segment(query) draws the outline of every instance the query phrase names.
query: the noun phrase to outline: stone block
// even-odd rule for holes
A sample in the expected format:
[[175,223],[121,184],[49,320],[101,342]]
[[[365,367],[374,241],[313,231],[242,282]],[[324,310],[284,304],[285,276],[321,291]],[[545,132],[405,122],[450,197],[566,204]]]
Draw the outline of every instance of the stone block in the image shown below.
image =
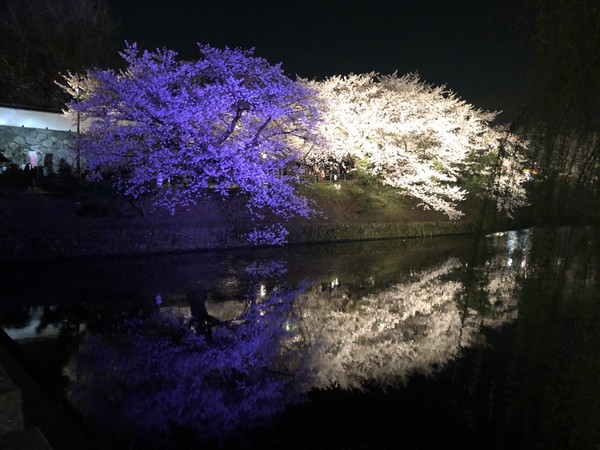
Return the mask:
[[25,145],[26,142],[24,137],[22,136],[15,136],[13,140],[13,142],[19,145]]
[[[0,366],[0,435],[12,432],[22,431],[24,427],[22,400],[22,395],[20,390],[14,384],[3,368]],[[0,448],[6,448],[1,446]]]
[[10,433],[0,437],[0,448],[8,450],[52,450],[52,448],[38,427],[33,427],[21,432]]

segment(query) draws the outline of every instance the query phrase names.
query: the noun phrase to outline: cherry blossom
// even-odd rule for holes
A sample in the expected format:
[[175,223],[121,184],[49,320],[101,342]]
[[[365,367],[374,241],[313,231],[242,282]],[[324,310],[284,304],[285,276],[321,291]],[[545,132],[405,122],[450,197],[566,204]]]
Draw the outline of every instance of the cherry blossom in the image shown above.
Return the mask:
[[86,127],[79,144],[88,167],[93,174],[110,179],[116,188],[130,199],[151,196],[154,205],[173,210],[195,203],[199,197],[214,191],[224,198],[238,194],[243,196],[254,225],[249,237],[260,242],[283,242],[286,228],[275,225],[263,230],[263,221],[268,215],[281,222],[295,216],[308,216],[310,212],[306,200],[295,193],[294,178],[285,171],[301,155],[288,136],[302,140],[307,135],[316,114],[307,88],[287,78],[281,68],[253,55],[252,51],[226,48],[222,50],[199,44],[200,58],[194,61],[181,61],[172,50],[141,51],[132,43],[121,54],[127,66],[119,71],[94,68],[83,74],[67,74],[64,88],[75,98],[67,105],[72,115],[78,113]]
[[[476,167],[490,175],[496,175],[491,186],[486,187],[485,192],[495,199],[503,199],[497,204],[499,208],[510,212],[525,203],[523,184],[525,180],[520,165],[522,158],[518,152],[519,140],[504,128],[491,126],[498,113],[482,111],[469,104],[443,86],[432,86],[422,82],[417,75],[409,74],[404,76],[368,74],[329,77],[323,81],[302,80],[305,85],[317,91],[317,102],[322,113],[322,121],[318,122],[318,145],[304,145],[304,158],[309,163],[317,164],[329,158],[340,161],[349,156],[355,159],[365,161],[368,172],[386,184],[398,188],[400,192],[418,199],[423,207],[441,211],[454,220],[463,215],[458,206],[468,194],[464,181],[473,175]],[[482,167],[476,164],[492,153],[494,163]],[[502,168],[493,174],[497,166]]]

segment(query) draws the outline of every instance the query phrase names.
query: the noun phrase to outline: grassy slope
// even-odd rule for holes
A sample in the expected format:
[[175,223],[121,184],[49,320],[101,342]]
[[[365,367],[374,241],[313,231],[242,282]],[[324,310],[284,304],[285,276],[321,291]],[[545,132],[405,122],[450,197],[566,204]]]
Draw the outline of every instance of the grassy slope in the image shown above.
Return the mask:
[[[251,228],[251,222],[243,203],[243,198],[232,196],[225,202],[217,196],[203,200],[201,204],[172,216],[165,210],[152,212],[146,207],[147,214],[143,216],[126,202],[108,203],[106,195],[83,190],[60,196],[41,192],[0,190],[0,259],[39,259],[59,257],[182,251],[248,246],[244,236]],[[325,242],[415,237],[472,232],[480,215],[478,206],[468,203],[462,209],[467,213],[462,221],[451,221],[439,212],[423,210],[414,200],[399,194],[396,190],[363,179],[338,183],[312,183],[300,187],[299,192],[309,198],[320,215],[312,219],[294,220],[287,224],[290,243]]]
[[[448,222],[448,217],[437,211],[427,210],[418,205],[418,201],[402,195],[395,189],[378,183],[361,180],[353,180],[339,183],[311,183],[301,187],[299,192],[313,201],[315,208],[322,213],[322,216],[315,218],[314,222],[335,223],[355,223],[359,224],[376,223],[436,222]],[[471,202],[460,209],[467,213],[465,221],[477,214],[477,206]]]
[[[165,211],[153,211],[146,207],[147,214],[143,217],[129,205],[125,203],[118,205],[108,204],[106,199],[93,194],[81,193],[74,195],[58,196],[45,193],[19,192],[0,190],[0,232],[7,233],[30,232],[36,234],[54,231],[82,230],[95,228],[194,227],[207,228],[235,226],[242,227],[248,224],[243,205],[231,199],[225,207],[223,202],[217,199],[209,199],[186,211],[180,211],[174,217]],[[425,210],[413,199],[400,195],[398,191],[380,184],[363,180],[354,180],[338,183],[310,183],[299,187],[299,193],[309,198],[313,208],[320,213],[310,220],[302,219],[301,223],[315,223],[360,225],[382,223],[447,222],[448,218],[440,212]],[[463,209],[467,214],[463,220],[476,220],[478,213],[477,206],[467,203]]]

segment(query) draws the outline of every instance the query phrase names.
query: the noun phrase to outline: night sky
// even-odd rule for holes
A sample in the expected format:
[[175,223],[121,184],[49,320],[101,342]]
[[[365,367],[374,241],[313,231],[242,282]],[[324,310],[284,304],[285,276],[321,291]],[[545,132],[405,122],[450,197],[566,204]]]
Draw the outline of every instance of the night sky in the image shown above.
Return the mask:
[[512,19],[507,0],[415,0],[349,2],[345,1],[299,2],[270,1],[200,1],[109,0],[114,17],[121,20],[122,38],[148,49],[166,47],[178,51],[182,57],[195,58],[197,42],[219,47],[255,48],[255,55],[266,58],[271,64],[280,62],[287,75],[321,79],[330,75],[367,72],[398,73],[418,72],[425,81],[436,85],[443,84],[471,103],[490,109],[503,109],[507,100],[526,83],[531,68],[523,50],[516,45],[510,31]]

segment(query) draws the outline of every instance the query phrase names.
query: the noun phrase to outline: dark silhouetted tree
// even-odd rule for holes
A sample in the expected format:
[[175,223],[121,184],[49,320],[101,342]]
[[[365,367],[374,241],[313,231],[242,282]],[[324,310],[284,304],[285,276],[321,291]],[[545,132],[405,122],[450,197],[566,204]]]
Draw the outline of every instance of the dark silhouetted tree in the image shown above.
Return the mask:
[[544,178],[536,188],[537,202],[541,210],[556,216],[568,217],[575,213],[596,211],[599,200],[598,179],[600,164],[600,25],[600,7],[596,0],[531,0],[523,3],[522,16],[530,26],[529,37],[534,45],[537,69],[535,89],[536,94],[514,125],[527,132],[531,139],[531,158],[540,164]]
[[54,82],[60,78],[59,74],[68,71],[79,71],[97,64],[105,64],[112,58],[118,45],[117,40],[118,24],[111,17],[105,0],[0,0],[0,93],[0,102],[60,109],[69,98]]

